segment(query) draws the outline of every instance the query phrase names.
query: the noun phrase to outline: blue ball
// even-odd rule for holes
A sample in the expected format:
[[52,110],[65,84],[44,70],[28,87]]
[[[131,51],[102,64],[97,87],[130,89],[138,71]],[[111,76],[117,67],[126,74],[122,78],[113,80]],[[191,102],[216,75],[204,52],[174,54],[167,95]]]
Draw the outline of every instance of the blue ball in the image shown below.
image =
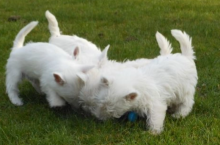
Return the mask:
[[137,119],[137,114],[134,112],[129,112],[128,115],[128,120],[131,122],[135,122]]

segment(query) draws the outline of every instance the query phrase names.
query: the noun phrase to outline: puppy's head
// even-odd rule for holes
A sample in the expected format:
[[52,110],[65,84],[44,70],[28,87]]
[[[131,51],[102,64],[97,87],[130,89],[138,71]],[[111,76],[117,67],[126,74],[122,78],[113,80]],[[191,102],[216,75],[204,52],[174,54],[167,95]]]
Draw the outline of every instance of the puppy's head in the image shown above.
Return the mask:
[[135,105],[139,93],[133,88],[133,78],[129,75],[130,73],[126,74],[126,70],[118,73],[114,73],[110,76],[106,77],[100,77],[93,87],[90,86],[92,85],[87,85],[83,88],[79,98],[83,101],[82,102],[83,109],[90,112],[98,118],[102,120],[103,120],[114,117],[114,118],[118,118],[128,111],[132,110]]
[[69,67],[66,63],[66,67],[59,72],[54,72],[53,75],[54,81],[56,85],[55,84],[56,89],[55,87],[57,93],[64,98],[74,98],[78,96],[80,91],[85,84],[86,78],[87,77],[86,74],[89,70],[93,68],[93,66],[77,66],[69,65]]

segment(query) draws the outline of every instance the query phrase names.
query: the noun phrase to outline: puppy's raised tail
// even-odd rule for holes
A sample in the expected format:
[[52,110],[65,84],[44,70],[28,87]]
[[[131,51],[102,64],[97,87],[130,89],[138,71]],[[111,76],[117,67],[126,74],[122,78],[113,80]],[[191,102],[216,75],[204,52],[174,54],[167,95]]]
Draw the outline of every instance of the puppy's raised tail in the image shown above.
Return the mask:
[[195,60],[196,58],[194,54],[193,47],[191,41],[192,43],[192,38],[186,33],[179,30],[171,30],[171,33],[176,40],[179,41],[180,44],[180,48],[182,52],[182,56],[183,55],[189,58],[190,59],[191,59]]
[[158,44],[160,48],[160,55],[166,55],[171,54],[171,53],[173,49],[171,46],[170,42],[160,33],[158,32],[156,32],[156,39]]
[[48,27],[51,34],[51,36],[60,36],[60,31],[56,17],[51,13],[47,10],[45,13],[45,15],[48,21]]
[[24,41],[27,34],[31,32],[30,31],[38,24],[38,21],[33,21],[31,22],[19,31],[19,32],[16,37],[14,41],[12,50],[16,49],[14,48],[19,48],[23,46]]

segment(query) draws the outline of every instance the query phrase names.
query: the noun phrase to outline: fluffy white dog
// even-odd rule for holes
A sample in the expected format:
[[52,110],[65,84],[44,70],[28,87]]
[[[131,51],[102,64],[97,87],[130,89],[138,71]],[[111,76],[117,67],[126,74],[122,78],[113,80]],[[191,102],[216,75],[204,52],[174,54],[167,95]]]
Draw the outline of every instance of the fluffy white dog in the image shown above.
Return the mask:
[[[55,16],[48,11],[47,12],[46,10],[45,15],[48,21],[48,27],[51,34],[51,36],[49,40],[49,43],[53,44],[61,48],[65,51],[70,54],[72,54],[73,50],[77,47],[81,48],[80,49],[79,61],[80,62],[84,64],[90,64],[94,65],[98,64],[103,57],[102,58],[102,53],[101,51],[96,45],[89,41],[83,38],[79,37],[75,35],[71,36],[67,35],[62,35],[61,36],[59,27]],[[109,45],[105,48],[108,49]]]
[[[54,107],[66,105],[63,99],[67,100],[71,99],[72,100],[79,95],[79,91],[83,85],[81,77],[85,75],[86,72],[92,68],[92,66],[85,66],[79,65],[73,58],[73,54],[72,56],[68,54],[57,46],[47,43],[30,43],[23,47],[24,38],[38,23],[38,22],[31,22],[19,32],[15,39],[11,54],[8,60],[6,67],[6,87],[9,98],[14,105],[20,105],[24,104],[18,95],[19,91],[18,88],[18,84],[25,76],[31,80],[39,80],[40,90],[46,94],[50,107]],[[76,58],[77,51],[72,52]]]
[[[140,116],[147,117],[147,124],[149,127],[151,133],[158,134],[162,132],[163,128],[163,123],[165,118],[167,107],[175,107],[175,112],[171,115],[176,118],[187,116],[191,111],[194,103],[194,95],[198,77],[196,67],[194,61],[195,58],[191,43],[191,38],[184,32],[177,30],[172,30],[171,33],[179,42],[182,53],[163,55],[165,56],[160,56],[150,61],[146,66],[137,68],[130,67],[109,73],[102,73],[103,77],[95,81],[100,85],[93,86],[92,89],[87,89],[92,85],[84,86],[80,94],[80,99],[82,99],[83,108],[93,114],[98,118],[104,120],[113,117],[119,118],[125,113],[129,111],[136,111]],[[92,76],[96,75],[98,79],[101,76],[96,73]],[[92,94],[88,92],[92,90]]]
[[[120,63],[116,61],[104,61],[107,59],[102,59],[104,60],[100,62],[100,66],[98,69],[97,67],[92,69],[92,70],[87,73],[88,77],[84,79],[85,85],[82,89],[80,95],[80,102],[84,110],[88,112],[92,112],[98,114],[96,110],[97,108],[97,104],[101,99],[98,98],[98,96],[104,97],[98,93],[102,93],[104,89],[103,88],[103,82],[106,79],[102,79],[102,76],[112,76],[117,75],[118,72],[123,70],[123,69],[132,67],[135,68],[140,68],[147,65],[153,59],[149,59],[141,58],[143,59],[132,60],[134,61],[129,61],[129,60],[122,63]],[[172,48],[170,43],[169,42],[163,35],[158,32],[156,34],[156,39],[160,48],[160,52],[161,56],[165,56],[168,55],[172,52]],[[104,117],[101,115],[96,115],[100,120]]]

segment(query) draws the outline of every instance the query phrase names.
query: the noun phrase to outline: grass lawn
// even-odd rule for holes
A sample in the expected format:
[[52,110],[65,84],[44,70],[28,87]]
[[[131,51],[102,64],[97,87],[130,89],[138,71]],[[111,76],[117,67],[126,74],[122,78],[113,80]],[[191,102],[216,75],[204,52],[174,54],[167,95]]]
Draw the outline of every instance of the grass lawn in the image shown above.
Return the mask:
[[[147,0],[81,0],[37,0],[33,1],[27,0],[0,0],[0,7],[0,85],[0,145],[18,144],[19,145],[25,144],[32,145],[32,144],[51,145],[59,144],[66,145],[95,144],[99,145],[104,144],[110,145],[117,144],[121,145],[128,144],[166,145],[216,145],[220,144],[220,38],[220,0],[178,0],[174,1],[168,0],[155,0],[151,1]],[[174,52],[180,52],[178,43],[170,34],[170,29],[180,29],[185,31],[192,37],[194,49],[197,57],[196,63],[199,77],[195,99],[195,104],[193,110],[190,115],[183,119],[176,120],[167,115],[165,121],[165,130],[160,136],[154,136],[146,131],[144,118],[132,123],[115,119],[104,122],[100,122],[92,117],[85,116],[78,112],[75,112],[68,106],[61,109],[51,109],[46,101],[45,96],[40,96],[31,86],[27,81],[20,85],[20,95],[26,103],[20,107],[14,106],[9,100],[5,90],[5,65],[10,53],[14,38],[21,28],[31,21],[38,20],[40,24],[26,37],[26,42],[31,40],[36,42],[43,41],[47,41],[50,35],[47,26],[48,24],[44,14],[46,10],[50,10],[58,19],[60,27],[64,34],[74,34],[88,39],[96,44],[103,49],[107,44],[111,44],[108,57],[120,61],[127,59],[134,59],[143,57],[150,58],[156,57],[159,53],[159,49],[156,42],[155,35],[156,31],[160,32],[170,40],[174,48]],[[14,21],[10,18],[18,15],[20,18]]]

